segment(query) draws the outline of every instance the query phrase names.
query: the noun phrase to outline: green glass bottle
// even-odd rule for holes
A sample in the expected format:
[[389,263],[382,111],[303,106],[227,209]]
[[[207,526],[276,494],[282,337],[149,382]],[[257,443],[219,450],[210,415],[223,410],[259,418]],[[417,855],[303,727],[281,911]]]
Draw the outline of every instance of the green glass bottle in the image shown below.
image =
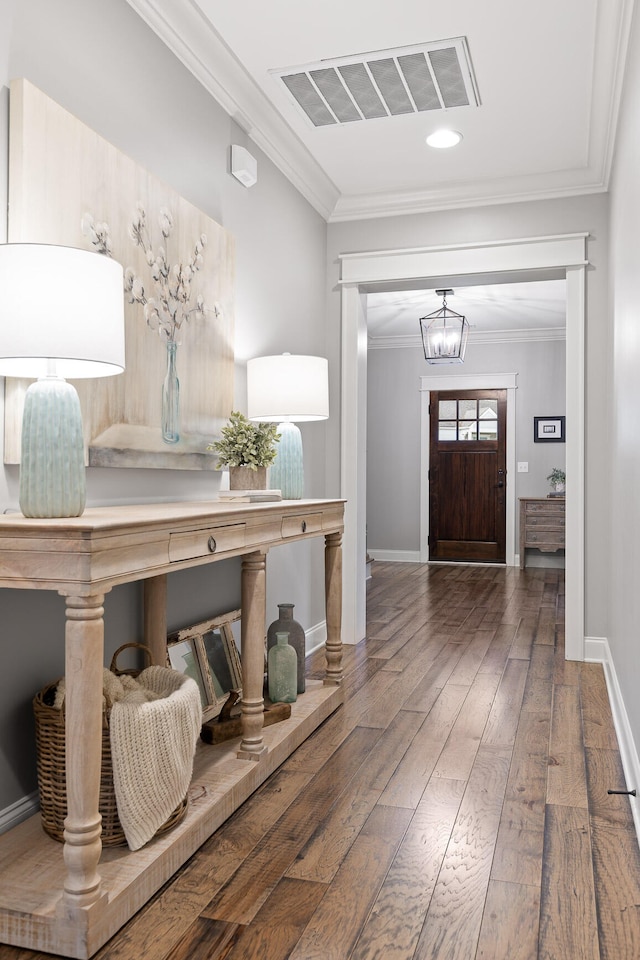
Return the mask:
[[267,645],[268,651],[276,642],[276,636],[278,632],[287,632],[289,636],[288,642],[296,652],[298,662],[297,671],[297,691],[298,695],[305,693],[305,672],[306,668],[305,653],[305,632],[303,626],[293,618],[294,603],[278,603],[279,618],[270,624],[267,631]]
[[277,632],[276,637],[276,643],[268,652],[268,687],[269,697],[272,702],[293,703],[297,698],[297,666],[298,662],[295,649],[288,644],[289,635],[285,632]]

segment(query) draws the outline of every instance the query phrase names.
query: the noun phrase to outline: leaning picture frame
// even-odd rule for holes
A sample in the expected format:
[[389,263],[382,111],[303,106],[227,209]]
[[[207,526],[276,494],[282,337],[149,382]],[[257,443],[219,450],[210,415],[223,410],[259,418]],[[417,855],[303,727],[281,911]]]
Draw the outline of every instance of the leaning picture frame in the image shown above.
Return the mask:
[[554,417],[534,417],[534,442],[565,442],[565,416],[556,416]]
[[219,715],[232,690],[241,695],[242,685],[242,671],[240,655],[235,637],[240,637],[241,610],[238,609],[178,630],[170,634],[167,639],[167,653],[168,665],[193,678],[198,685],[201,694],[203,723]]
[[193,679],[196,683],[199,690],[203,712],[208,706],[211,698],[208,685],[203,674],[201,663],[201,657],[198,649],[197,638],[191,637],[167,642],[168,665],[175,670]]

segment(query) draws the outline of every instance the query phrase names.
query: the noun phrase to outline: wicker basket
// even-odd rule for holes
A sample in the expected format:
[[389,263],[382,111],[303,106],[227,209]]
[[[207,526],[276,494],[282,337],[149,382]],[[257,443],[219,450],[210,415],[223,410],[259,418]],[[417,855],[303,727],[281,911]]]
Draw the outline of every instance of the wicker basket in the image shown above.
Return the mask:
[[[58,841],[63,842],[64,821],[67,815],[67,806],[65,768],[65,710],[53,707],[58,681],[43,688],[33,699],[36,736],[38,781],[43,829],[49,836]],[[102,846],[126,845],[126,839],[118,817],[113,777],[110,742],[109,710],[103,709],[101,756],[101,772],[99,798],[99,811],[102,817]],[[187,796],[183,800],[155,835],[164,833],[183,819],[187,809]],[[125,649],[133,647],[141,648],[151,660],[150,650],[142,645],[130,643],[122,646],[114,654],[110,670],[119,675],[125,673],[135,676],[139,671],[117,669],[117,656]]]

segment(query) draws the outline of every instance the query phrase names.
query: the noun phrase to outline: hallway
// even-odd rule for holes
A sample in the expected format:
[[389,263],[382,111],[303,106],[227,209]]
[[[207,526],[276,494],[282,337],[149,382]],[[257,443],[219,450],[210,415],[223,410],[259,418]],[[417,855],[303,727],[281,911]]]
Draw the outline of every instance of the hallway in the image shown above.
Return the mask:
[[[635,960],[640,956],[640,858],[627,797],[606,794],[625,787],[601,666],[563,660],[563,572],[555,570],[375,563],[368,587],[368,640],[345,650],[345,704],[319,728],[96,957],[108,960],[480,960]],[[0,960],[40,960],[46,955],[0,946]],[[322,676],[321,653],[307,661],[310,673]]]

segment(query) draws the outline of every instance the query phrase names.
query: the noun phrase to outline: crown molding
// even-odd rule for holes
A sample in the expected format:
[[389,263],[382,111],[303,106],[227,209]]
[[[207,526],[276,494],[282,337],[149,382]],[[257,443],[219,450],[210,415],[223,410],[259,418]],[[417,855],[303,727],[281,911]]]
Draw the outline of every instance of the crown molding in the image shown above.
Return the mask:
[[[594,55],[591,114],[588,135],[588,163],[583,167],[537,175],[445,184],[429,190],[380,194],[342,195],[338,200],[328,222],[336,222],[435,212],[443,210],[510,203],[561,199],[608,192],[623,85],[625,68],[635,0],[599,0],[596,33],[598,41]],[[616,11],[616,18],[611,17],[612,6]]]
[[[591,111],[589,129],[588,156],[601,167],[601,179],[608,189],[612,167],[621,102],[635,0],[614,0],[613,4],[606,0],[600,0],[597,6],[596,35],[598,39],[594,56]],[[613,22],[611,16],[613,6],[617,15]]]
[[598,4],[598,42],[595,53],[592,107],[588,135],[588,163],[583,167],[538,175],[452,183],[425,190],[369,194],[343,195],[241,65],[194,0],[127,0],[127,2],[327,222],[336,222],[428,213],[451,209],[508,203],[559,199],[601,193],[608,189],[634,0],[605,0],[615,4],[617,15],[614,20],[604,14],[604,0]]
[[[478,331],[471,328],[469,334],[468,346],[503,343],[522,343],[566,341],[566,328],[537,328],[506,330],[492,330]],[[368,336],[368,349],[372,350],[417,348],[422,349],[422,341],[419,335],[379,336]]]
[[300,142],[234,56],[193,0],[126,0],[132,8],[196,78],[230,116],[248,135],[324,219],[328,219],[339,197],[339,191],[304,145]]
[[428,213],[446,210],[511,203],[558,199],[606,192],[607,184],[596,174],[590,182],[584,170],[570,172],[502,179],[484,182],[449,184],[435,189],[388,194],[344,195],[339,198],[328,222],[338,222]]

